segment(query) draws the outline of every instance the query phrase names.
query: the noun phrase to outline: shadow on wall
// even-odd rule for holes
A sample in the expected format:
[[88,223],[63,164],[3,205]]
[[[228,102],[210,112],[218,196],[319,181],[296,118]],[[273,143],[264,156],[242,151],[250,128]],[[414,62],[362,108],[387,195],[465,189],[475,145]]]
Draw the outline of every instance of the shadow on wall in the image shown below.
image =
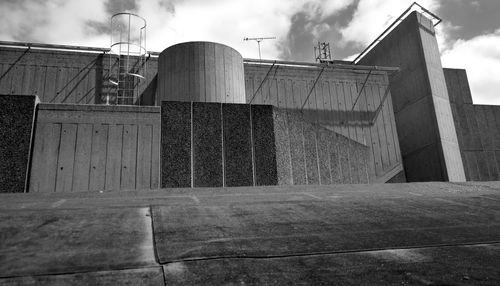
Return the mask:
[[162,187],[225,187],[271,185],[323,185],[343,183],[369,183],[368,173],[369,148],[334,132],[315,124],[307,122],[300,113],[267,105],[231,104],[169,101],[162,103],[162,142],[161,153]]

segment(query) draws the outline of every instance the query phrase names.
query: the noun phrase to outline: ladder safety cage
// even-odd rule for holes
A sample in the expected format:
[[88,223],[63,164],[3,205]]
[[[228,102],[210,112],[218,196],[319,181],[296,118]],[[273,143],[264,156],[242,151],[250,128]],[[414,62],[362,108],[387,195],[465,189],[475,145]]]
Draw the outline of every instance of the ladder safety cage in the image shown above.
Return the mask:
[[109,55],[109,73],[108,77],[109,89],[104,100],[106,104],[131,105],[136,104],[139,94],[140,89],[146,82],[147,60],[146,39],[146,20],[138,15],[126,12],[123,12],[112,15],[110,23],[111,41]]

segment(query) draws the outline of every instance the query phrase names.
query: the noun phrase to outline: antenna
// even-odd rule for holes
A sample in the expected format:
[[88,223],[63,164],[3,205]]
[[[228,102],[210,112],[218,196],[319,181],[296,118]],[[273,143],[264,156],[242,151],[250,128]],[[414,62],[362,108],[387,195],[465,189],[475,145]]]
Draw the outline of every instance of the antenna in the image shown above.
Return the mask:
[[262,42],[264,40],[272,39],[276,39],[276,37],[265,37],[253,38],[249,38],[247,37],[242,40],[246,41],[253,40],[257,42],[258,43],[259,55],[259,59],[261,59],[261,57],[260,42]]
[[316,62],[322,63],[325,62],[331,61],[331,57],[330,44],[325,42],[318,42],[318,46],[314,48]]

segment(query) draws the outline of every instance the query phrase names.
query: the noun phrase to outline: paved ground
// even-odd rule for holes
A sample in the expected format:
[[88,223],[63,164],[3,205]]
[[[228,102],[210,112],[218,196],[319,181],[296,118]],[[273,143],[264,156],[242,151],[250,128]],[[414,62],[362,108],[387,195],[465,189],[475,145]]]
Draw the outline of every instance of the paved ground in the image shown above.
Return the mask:
[[132,191],[119,193],[20,194],[0,194],[0,284],[12,285],[103,284],[139,285],[234,284],[399,285],[500,285],[500,182],[483,183],[422,183],[416,184],[271,187],[212,189],[181,189]]

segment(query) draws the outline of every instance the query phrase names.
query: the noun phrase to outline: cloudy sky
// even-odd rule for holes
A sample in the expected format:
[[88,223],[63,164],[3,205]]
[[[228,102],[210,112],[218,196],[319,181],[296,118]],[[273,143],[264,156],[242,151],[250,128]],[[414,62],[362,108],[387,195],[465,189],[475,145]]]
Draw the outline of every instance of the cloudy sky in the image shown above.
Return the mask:
[[[313,47],[318,41],[330,42],[334,59],[351,59],[362,50],[414,1],[412,0],[189,0],[0,0],[0,40],[105,47],[110,46],[109,19],[112,14],[125,11],[137,13],[148,21],[147,40],[148,50],[159,51],[175,43],[194,40],[205,40],[223,43],[236,48],[245,58],[258,58],[257,43],[243,41],[244,37],[276,36],[277,40],[262,41],[262,57],[268,59],[314,61]],[[500,0],[420,0],[419,3],[443,18],[443,23],[438,26],[438,38],[444,67],[461,68],[467,69],[475,104],[500,104]]]

